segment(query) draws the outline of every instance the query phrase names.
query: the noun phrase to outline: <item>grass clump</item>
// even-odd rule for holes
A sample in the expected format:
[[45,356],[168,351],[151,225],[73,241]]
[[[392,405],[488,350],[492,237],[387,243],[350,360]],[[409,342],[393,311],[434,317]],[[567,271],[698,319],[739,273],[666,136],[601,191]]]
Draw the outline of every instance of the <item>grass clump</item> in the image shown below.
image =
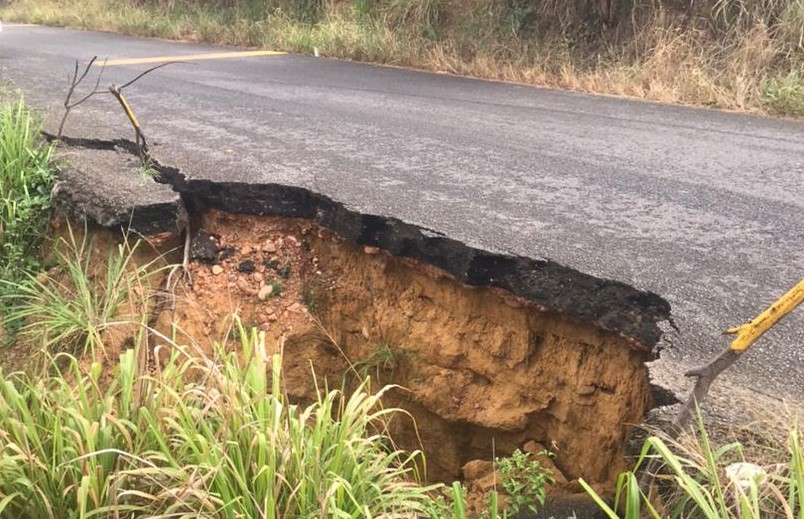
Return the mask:
[[284,293],[286,289],[284,285],[280,281],[276,280],[270,284],[271,288],[270,297],[279,297]]
[[399,355],[404,355],[404,352],[396,353],[388,341],[383,341],[376,345],[369,355],[354,362],[353,367],[359,375],[360,379],[365,379],[372,375],[379,381],[382,372],[389,373],[391,377],[398,367],[400,362]]
[[3,516],[25,519],[61,517],[210,517],[218,518],[279,517],[317,518],[322,517],[366,518],[418,513],[429,503],[428,489],[415,483],[415,462],[419,455],[386,448],[389,443],[382,433],[386,419],[397,411],[380,407],[382,392],[373,396],[360,388],[351,395],[321,389],[315,402],[304,408],[290,403],[282,390],[281,357],[266,355],[261,333],[241,331],[241,350],[211,358],[193,355],[174,343],[170,357],[153,376],[141,371],[138,347],[124,352],[111,377],[102,377],[101,365],[96,363],[85,370],[75,356],[60,354],[51,374],[38,381],[22,375],[0,376],[0,501]]
[[[646,440],[635,470],[621,474],[617,481],[614,506],[610,507],[581,479],[581,484],[610,518],[640,519],[647,517],[658,519],[704,518],[709,519],[798,519],[804,516],[804,452],[801,448],[802,434],[796,427],[792,428],[786,447],[770,449],[774,461],[767,463],[751,463],[745,453],[746,445],[737,441],[718,447],[714,445],[699,414],[697,436],[685,436],[679,442],[653,435]],[[658,460],[661,469],[658,476],[660,499],[646,496],[640,487],[636,470],[647,465],[650,460]]]
[[[102,352],[106,333],[110,327],[139,321],[148,303],[143,299],[152,276],[159,271],[154,266],[157,260],[138,266],[133,259],[141,242],[129,243],[127,239],[117,246],[110,246],[108,254],[99,268],[92,253],[93,245],[85,229],[80,238],[68,224],[66,236],[54,242],[55,264],[49,271],[37,275],[26,273],[26,278],[20,281],[0,280],[0,286],[8,287],[5,304],[9,308],[1,321],[6,327],[16,329],[22,339],[52,352],[63,351],[97,354]],[[125,305],[129,316],[120,315]]]
[[[50,193],[54,177],[54,171],[51,162],[52,146],[43,142],[39,134],[40,122],[20,98],[10,103],[0,103],[0,280],[21,281],[29,274],[37,272],[41,268],[40,247],[47,234],[51,204]],[[8,286],[0,286],[0,294],[7,293]]]
[[788,74],[783,76],[777,76],[770,78],[764,85],[763,96],[764,102],[775,112],[795,116],[804,116],[804,76],[800,73],[796,71],[792,71]]
[[301,291],[302,300],[311,315],[315,315],[319,308],[319,299],[316,288],[308,282],[303,284]]

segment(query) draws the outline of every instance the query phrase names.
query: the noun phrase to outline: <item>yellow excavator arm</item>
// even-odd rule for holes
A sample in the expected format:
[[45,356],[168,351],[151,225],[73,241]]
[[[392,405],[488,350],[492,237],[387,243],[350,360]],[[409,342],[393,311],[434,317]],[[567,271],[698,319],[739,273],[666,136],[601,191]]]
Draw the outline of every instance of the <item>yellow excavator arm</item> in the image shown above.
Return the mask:
[[779,320],[799,305],[804,299],[804,278],[801,281],[759,315],[749,322],[727,330],[727,333],[736,335],[730,346],[731,350],[742,352],[746,349]]

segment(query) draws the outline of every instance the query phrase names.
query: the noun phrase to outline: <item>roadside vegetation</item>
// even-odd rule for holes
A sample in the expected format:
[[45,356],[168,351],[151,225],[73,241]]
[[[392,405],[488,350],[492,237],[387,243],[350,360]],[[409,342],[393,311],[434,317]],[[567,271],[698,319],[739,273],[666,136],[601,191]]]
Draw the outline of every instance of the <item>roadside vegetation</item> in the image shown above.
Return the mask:
[[[0,286],[0,296],[9,294],[10,283],[22,282],[31,274],[36,274],[41,268],[40,248],[47,236],[50,211],[50,192],[54,178],[54,172],[50,162],[53,147],[42,141],[39,132],[41,123],[20,98],[13,99],[0,93],[0,280],[5,281]],[[0,316],[4,301],[0,298]]]
[[450,0],[160,0],[7,0],[0,13],[3,19],[235,45],[252,46],[388,64],[592,92],[797,117],[804,116],[804,0],[720,0],[686,1],[610,0],[588,1],[472,0],[461,2]]
[[[610,519],[674,519],[691,518],[714,519],[801,519],[804,515],[804,452],[801,447],[804,437],[797,426],[793,426],[786,440],[775,434],[769,434],[762,424],[755,424],[750,428],[753,444],[735,441],[719,445],[714,443],[698,413],[697,433],[686,434],[676,441],[661,433],[648,438],[634,470],[621,474],[616,485],[614,504],[607,503],[582,481],[581,483]],[[656,462],[654,470],[658,469],[657,484],[653,493],[646,495],[645,488],[640,488],[640,478],[637,471],[648,467],[651,461]]]
[[56,355],[51,373],[39,380],[17,375],[0,379],[0,507],[3,517],[28,518],[73,517],[366,517],[422,511],[429,500],[428,488],[413,483],[417,455],[386,448],[387,439],[380,434],[383,417],[395,411],[379,407],[380,394],[368,394],[362,387],[349,395],[321,388],[317,401],[307,406],[296,406],[286,400],[282,388],[280,356],[267,357],[259,334],[242,330],[242,351],[222,352],[213,360],[172,343],[170,355],[154,376],[143,371],[141,346],[124,351],[110,378],[99,362],[86,367],[72,355]]

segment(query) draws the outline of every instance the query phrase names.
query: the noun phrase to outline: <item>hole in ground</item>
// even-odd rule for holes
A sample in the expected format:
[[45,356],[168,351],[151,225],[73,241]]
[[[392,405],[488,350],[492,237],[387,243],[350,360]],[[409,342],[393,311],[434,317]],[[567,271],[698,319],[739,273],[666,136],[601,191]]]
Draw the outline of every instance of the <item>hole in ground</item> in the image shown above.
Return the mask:
[[393,256],[377,248],[356,246],[312,222],[292,218],[245,216],[209,211],[202,215],[192,251],[197,259],[190,264],[194,287],[179,291],[175,311],[160,317],[163,327],[172,319],[186,334],[208,348],[226,334],[235,311],[246,325],[265,330],[268,344],[284,345],[285,380],[290,395],[301,400],[312,397],[315,388],[310,368],[333,388],[368,374],[375,389],[388,383],[402,386],[388,393],[385,404],[404,408],[416,422],[397,415],[389,427],[399,447],[423,450],[427,457],[427,478],[447,482],[465,477],[464,468],[473,461],[505,456],[529,443],[553,450],[560,481],[579,478],[606,486],[612,484],[618,472],[626,468],[624,456],[630,424],[639,424],[651,404],[647,367],[651,352],[627,337],[540,307],[500,289],[464,286],[442,270],[415,260]]

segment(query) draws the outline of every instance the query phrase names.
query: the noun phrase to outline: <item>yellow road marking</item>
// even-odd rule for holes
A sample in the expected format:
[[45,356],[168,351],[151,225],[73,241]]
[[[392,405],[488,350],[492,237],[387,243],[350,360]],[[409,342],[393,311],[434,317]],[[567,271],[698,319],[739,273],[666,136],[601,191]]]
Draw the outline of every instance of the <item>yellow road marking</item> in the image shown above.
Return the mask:
[[264,56],[283,55],[287,53],[267,50],[260,50],[258,51],[242,51],[187,55],[168,56],[141,58],[111,60],[104,62],[100,60],[96,61],[95,66],[117,66],[143,64],[149,64],[176,61],[190,61],[203,60],[226,59]]

